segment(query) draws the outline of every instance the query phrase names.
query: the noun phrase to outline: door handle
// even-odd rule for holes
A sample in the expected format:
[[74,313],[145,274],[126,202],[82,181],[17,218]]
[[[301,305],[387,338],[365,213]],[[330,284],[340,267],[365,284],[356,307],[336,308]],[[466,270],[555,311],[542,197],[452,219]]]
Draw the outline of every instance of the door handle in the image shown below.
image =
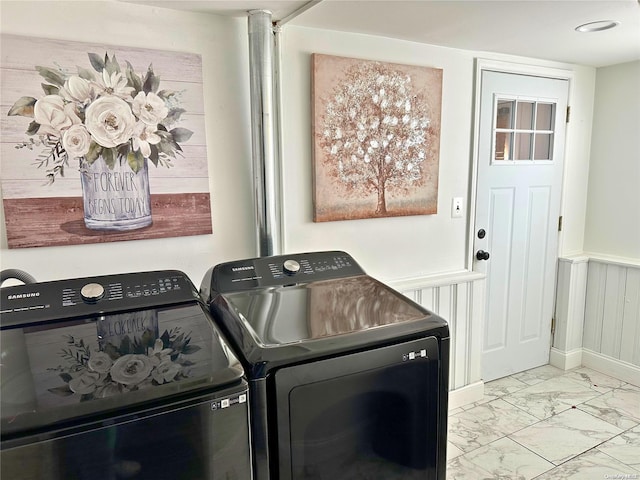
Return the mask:
[[488,260],[490,257],[490,253],[483,250],[478,250],[476,254],[477,261],[478,260]]

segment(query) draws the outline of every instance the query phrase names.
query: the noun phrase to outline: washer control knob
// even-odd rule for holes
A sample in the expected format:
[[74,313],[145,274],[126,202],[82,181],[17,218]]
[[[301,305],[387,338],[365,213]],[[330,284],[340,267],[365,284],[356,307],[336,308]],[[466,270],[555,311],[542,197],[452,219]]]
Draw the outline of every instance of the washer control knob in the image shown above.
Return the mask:
[[94,303],[98,301],[104,297],[105,291],[104,287],[97,283],[90,283],[85,285],[81,289],[80,294],[82,299],[88,303]]
[[294,275],[298,273],[300,269],[300,265],[297,261],[293,260],[289,259],[291,260],[286,260],[283,265],[283,269],[285,273],[290,275]]

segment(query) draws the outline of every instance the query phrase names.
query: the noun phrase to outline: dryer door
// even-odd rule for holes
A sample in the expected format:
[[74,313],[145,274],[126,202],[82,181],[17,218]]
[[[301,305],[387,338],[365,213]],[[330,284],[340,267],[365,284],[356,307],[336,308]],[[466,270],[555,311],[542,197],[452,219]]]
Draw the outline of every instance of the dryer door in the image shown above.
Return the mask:
[[445,469],[439,453],[445,449],[447,395],[441,365],[438,340],[434,337],[418,340],[281,369],[275,373],[278,435],[278,478],[282,480],[367,478],[437,480],[439,469]]

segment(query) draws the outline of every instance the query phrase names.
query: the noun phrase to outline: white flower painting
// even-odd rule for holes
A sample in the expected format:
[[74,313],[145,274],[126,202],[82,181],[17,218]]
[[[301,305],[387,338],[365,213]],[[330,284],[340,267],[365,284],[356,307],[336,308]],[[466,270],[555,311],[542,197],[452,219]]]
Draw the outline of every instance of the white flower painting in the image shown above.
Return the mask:
[[442,70],[428,67],[417,67],[314,54],[312,58],[313,72],[314,170],[314,221],[325,221],[380,217],[431,214],[437,212],[437,188],[439,155]]
[[136,121],[136,119],[132,113],[131,108],[125,101],[117,96],[106,96],[99,98],[89,105],[85,112],[86,116],[86,128],[96,141],[97,144],[105,148],[113,148],[126,143],[131,139]]
[[89,243],[212,233],[207,152],[205,142],[201,58],[193,54],[2,35],[2,86],[2,117],[2,190],[9,248]]

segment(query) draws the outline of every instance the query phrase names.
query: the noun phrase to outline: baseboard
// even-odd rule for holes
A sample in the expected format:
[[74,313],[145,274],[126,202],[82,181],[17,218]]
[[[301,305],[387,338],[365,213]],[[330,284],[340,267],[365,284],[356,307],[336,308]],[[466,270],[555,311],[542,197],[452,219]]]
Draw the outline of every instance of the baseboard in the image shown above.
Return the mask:
[[582,349],[582,365],[605,374],[634,385],[640,387],[640,367],[634,365],[587,349]]
[[484,381],[479,381],[474,383],[449,392],[449,403],[448,407],[450,411],[475,402],[481,401],[484,396]]
[[567,352],[551,347],[550,353],[549,364],[563,370],[568,370],[582,366],[583,348],[578,348]]

